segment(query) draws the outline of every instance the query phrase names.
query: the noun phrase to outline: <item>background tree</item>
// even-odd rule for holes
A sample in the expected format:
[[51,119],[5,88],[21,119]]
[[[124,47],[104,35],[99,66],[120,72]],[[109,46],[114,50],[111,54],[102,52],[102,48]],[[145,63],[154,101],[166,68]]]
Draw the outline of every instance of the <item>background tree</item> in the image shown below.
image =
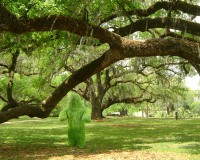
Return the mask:
[[[159,64],[163,60],[150,58],[145,60],[143,59],[134,59],[131,61],[125,60],[118,63],[109,67],[103,71],[98,73],[97,74],[75,88],[72,90],[82,96],[85,100],[90,102],[92,106],[92,119],[98,119],[102,118],[102,112],[107,108],[116,103],[140,103],[144,101],[154,103],[158,97],[166,97],[163,93],[165,89],[169,90],[175,86],[173,84],[171,88],[170,77],[175,76],[179,76],[179,81],[177,78],[177,82],[180,81],[184,74],[180,75],[180,74],[177,75],[178,68],[176,66],[176,71],[173,70],[176,65],[186,65],[188,62],[183,62]],[[66,70],[72,73],[77,70],[69,66],[65,66]],[[79,56],[77,62],[73,59],[73,63],[77,63],[82,61]],[[151,63],[154,61],[154,64]],[[83,58],[84,60],[87,58]],[[136,66],[140,66],[139,68]]]

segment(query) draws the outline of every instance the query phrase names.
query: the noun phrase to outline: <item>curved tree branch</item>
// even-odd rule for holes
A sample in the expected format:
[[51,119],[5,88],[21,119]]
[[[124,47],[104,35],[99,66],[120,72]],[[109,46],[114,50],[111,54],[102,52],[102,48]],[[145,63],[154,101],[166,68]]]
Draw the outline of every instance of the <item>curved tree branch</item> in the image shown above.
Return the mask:
[[11,13],[5,8],[1,2],[0,3],[0,18],[1,16],[0,23],[0,31],[9,31],[13,33],[21,34],[26,32],[36,32],[40,31],[44,32],[45,31],[62,30],[66,30],[81,36],[91,37],[98,38],[98,39],[108,43],[113,46],[116,42],[120,41],[120,36],[117,35],[107,30],[97,26],[91,25],[83,21],[66,16],[62,15],[52,15],[38,18],[30,19],[30,18],[19,20],[15,15]]
[[149,102],[150,103],[155,103],[158,98],[156,98],[153,100],[152,96],[151,98],[147,98],[141,99],[142,98],[142,94],[141,96],[135,97],[130,97],[122,99],[114,99],[112,100],[110,99],[101,106],[101,110],[103,111],[104,109],[108,108],[112,105],[118,103],[130,103],[134,104],[141,103],[145,101]]
[[160,38],[164,38],[169,36],[172,37],[179,38],[183,38],[189,41],[196,43],[200,43],[200,41],[197,40],[193,38],[188,37],[184,37],[181,35],[174,32],[168,32],[160,36]]
[[17,101],[15,100],[14,99],[12,93],[13,95],[12,90],[13,86],[14,74],[17,62],[17,59],[20,53],[20,52],[18,49],[14,54],[13,52],[12,58],[12,62],[10,66],[8,67],[9,69],[9,76],[7,90],[7,98],[8,100],[7,105],[3,106],[4,107],[0,110],[4,112],[5,111],[6,111],[11,108],[17,107],[19,105]]
[[74,88],[73,87],[72,91],[78,94],[83,97],[86,101],[89,101],[90,99],[86,94],[85,92],[79,89],[80,90],[78,90]]
[[4,67],[8,69],[9,69],[9,66],[5,64],[1,64],[0,62],[0,66]]
[[[26,76],[37,75],[41,73],[38,72],[28,73],[23,71],[19,73],[20,72],[14,71],[14,73],[17,73],[22,74]],[[9,73],[9,71],[3,71],[2,74]]]
[[[146,9],[137,9],[135,8],[123,14],[126,15],[124,14],[132,15],[136,15],[140,17],[146,17],[150,15],[155,13],[156,12],[161,9],[170,10],[175,10],[175,11],[179,10],[183,12],[184,13],[186,13],[197,16],[200,16],[200,6],[187,3],[187,2],[180,1],[170,2],[163,1],[161,2],[157,2],[151,6]],[[108,16],[105,18],[101,19],[101,24],[107,22],[116,18],[120,15],[116,14],[113,14],[109,16]]]
[[41,108],[30,105],[23,105],[13,108],[9,109],[9,110],[4,112],[0,112],[0,123],[2,123],[14,118],[18,118],[19,116],[28,115],[30,117],[35,117],[37,114],[37,117],[42,118],[44,118],[44,113]]
[[9,68],[9,77],[8,81],[7,94],[8,101],[10,102],[14,101],[13,97],[12,96],[12,91],[14,76],[14,74],[17,62],[17,59],[20,53],[20,52],[18,49],[12,56],[12,63],[10,67]]
[[200,35],[200,24],[193,22],[188,21],[176,18],[166,17],[164,18],[152,18],[154,19],[149,18],[141,19],[131,24],[121,28],[117,29],[116,29],[115,33],[116,33],[123,37],[128,35],[137,31],[139,31],[143,32],[149,30],[147,29],[160,28],[166,28],[166,26],[171,29],[179,30],[185,33],[189,33],[198,36]]

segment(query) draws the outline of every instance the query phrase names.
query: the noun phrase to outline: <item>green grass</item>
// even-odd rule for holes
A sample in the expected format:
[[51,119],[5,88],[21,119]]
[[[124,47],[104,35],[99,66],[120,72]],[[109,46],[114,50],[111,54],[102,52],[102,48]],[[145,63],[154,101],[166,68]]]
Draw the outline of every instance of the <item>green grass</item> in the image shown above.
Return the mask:
[[181,159],[200,159],[200,120],[196,119],[181,119],[177,121],[174,119],[153,119],[131,118],[118,118],[106,119],[106,121],[97,122],[93,122],[89,124],[86,124],[86,146],[83,150],[76,147],[66,147],[65,144],[67,141],[67,123],[65,122],[59,123],[57,118],[47,118],[46,120],[30,119],[33,121],[25,121],[30,118],[22,117],[20,122],[13,121],[13,123],[9,123],[1,124],[0,131],[0,159],[49,159],[52,157],[59,157],[62,159],[67,159],[66,156],[72,155],[76,157],[80,155],[91,155],[103,153],[119,151],[118,152],[128,151],[136,153],[142,152],[160,154],[167,155],[160,159],[169,159],[168,155],[175,155],[173,158],[181,155]]

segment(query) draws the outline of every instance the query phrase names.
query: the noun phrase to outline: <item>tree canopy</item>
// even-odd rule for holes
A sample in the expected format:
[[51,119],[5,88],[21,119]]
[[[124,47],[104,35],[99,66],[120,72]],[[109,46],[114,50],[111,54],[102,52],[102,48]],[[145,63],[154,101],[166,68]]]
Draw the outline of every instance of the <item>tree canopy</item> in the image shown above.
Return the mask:
[[[0,113],[0,122],[2,123],[10,119],[25,115],[32,117],[46,118],[66,94],[76,86],[82,82],[84,82],[93,75],[99,72],[114,63],[125,58],[142,57],[169,57],[167,63],[180,63],[182,70],[177,70],[188,74],[191,64],[200,75],[200,59],[199,46],[200,24],[196,22],[195,17],[200,15],[200,8],[195,1],[152,1],[153,3],[149,1],[139,2],[141,1],[107,0],[103,1],[99,0],[91,1],[64,1],[60,0],[50,1],[26,1],[20,2],[13,0],[10,1],[0,0],[0,15],[1,49],[1,54],[7,53],[8,49],[12,56],[12,61],[9,66],[2,62],[0,66],[8,69],[9,77],[9,84],[7,90],[7,99],[1,96],[1,99],[8,102],[8,108],[4,111]],[[74,48],[82,46],[82,51],[84,51],[84,47],[89,45],[95,48],[104,46],[103,53],[98,54],[91,60],[75,71],[68,77],[45,98],[35,105],[19,103],[11,96],[12,88],[12,78],[16,70],[15,66],[18,56],[22,53],[26,54],[27,56],[36,50],[44,53],[44,62],[55,61],[54,66],[64,65],[56,62],[56,58],[51,57],[57,53],[59,58],[64,59],[70,55],[76,55],[69,48]],[[148,33],[149,37],[144,40],[137,40],[137,34],[142,32]],[[32,70],[31,74],[39,74]],[[47,48],[46,43],[53,48]],[[90,53],[85,51],[86,55]],[[60,63],[66,63],[61,60]],[[51,63],[49,66],[54,67]]]

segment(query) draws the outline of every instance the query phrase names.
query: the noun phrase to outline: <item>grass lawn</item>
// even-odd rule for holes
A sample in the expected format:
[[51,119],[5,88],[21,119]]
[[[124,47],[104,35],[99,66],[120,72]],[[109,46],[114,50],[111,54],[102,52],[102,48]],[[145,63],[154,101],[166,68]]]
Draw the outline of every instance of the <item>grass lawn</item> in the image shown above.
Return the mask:
[[67,122],[58,122],[58,118],[49,118],[42,120],[36,118],[32,119],[25,117],[23,117],[17,120],[13,120],[9,123],[0,124],[0,160],[6,160],[11,159],[15,160],[28,159],[48,159],[52,160],[63,159],[132,159],[136,160],[139,159],[149,159],[190,160],[200,159],[200,119],[181,119],[177,121],[174,119],[154,119],[132,118],[117,118],[105,119],[104,121],[94,122],[86,125],[86,145],[84,149],[80,149],[76,147],[66,147],[65,144],[67,141]]

